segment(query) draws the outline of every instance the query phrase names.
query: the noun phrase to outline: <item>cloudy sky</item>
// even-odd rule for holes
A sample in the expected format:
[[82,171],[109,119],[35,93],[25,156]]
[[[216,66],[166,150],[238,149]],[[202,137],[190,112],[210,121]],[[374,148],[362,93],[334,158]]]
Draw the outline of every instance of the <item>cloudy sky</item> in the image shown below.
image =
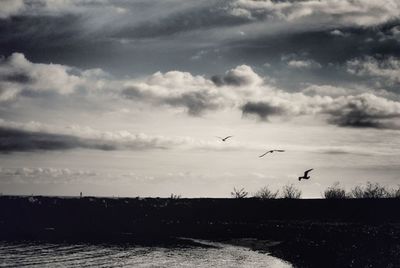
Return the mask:
[[[368,181],[394,186],[400,184],[400,3],[396,0],[312,0],[308,1],[262,0],[201,1],[162,0],[0,0],[0,189],[3,194],[93,195],[110,196],[168,196],[173,193],[188,197],[228,197],[233,187],[244,187],[251,193],[268,184],[274,190],[292,182],[302,190],[304,197],[320,197],[325,188],[338,181],[348,189]],[[298,183],[297,178],[308,168],[314,168],[311,180]],[[285,153],[270,154],[263,158],[257,156],[270,149],[285,149]],[[222,143],[216,136],[234,135],[232,139]]]

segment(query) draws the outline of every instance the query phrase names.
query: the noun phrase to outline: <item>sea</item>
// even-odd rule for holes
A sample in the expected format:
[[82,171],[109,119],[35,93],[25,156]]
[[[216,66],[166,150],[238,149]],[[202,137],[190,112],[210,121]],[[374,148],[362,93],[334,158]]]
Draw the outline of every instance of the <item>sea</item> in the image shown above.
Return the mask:
[[204,244],[204,247],[200,246],[196,246],[178,245],[165,247],[157,246],[142,246],[127,244],[122,245],[108,244],[66,243],[32,242],[12,242],[0,241],[0,267],[249,267],[284,268],[293,267],[291,264],[268,254],[252,250],[248,248],[229,244],[206,241],[195,241]]

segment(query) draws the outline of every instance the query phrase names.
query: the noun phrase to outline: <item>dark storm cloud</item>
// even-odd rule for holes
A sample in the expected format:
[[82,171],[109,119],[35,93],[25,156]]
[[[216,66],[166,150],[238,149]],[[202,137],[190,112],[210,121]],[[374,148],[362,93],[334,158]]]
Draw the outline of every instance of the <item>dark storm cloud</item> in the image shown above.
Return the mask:
[[87,149],[107,151],[118,150],[127,150],[136,151],[156,149],[189,149],[212,150],[231,150],[240,148],[244,145],[236,144],[232,144],[229,146],[224,146],[216,140],[208,141],[200,140],[196,140],[190,137],[171,137],[155,135],[147,135],[143,133],[132,133],[124,130],[120,131],[98,131],[88,127],[81,127],[77,125],[65,127],[61,128],[53,125],[47,125],[36,122],[22,123],[7,121],[0,119],[0,153],[26,152],[43,151],[60,151],[82,149]]
[[99,27],[97,22],[93,22],[82,14],[43,14],[39,15],[27,14],[23,14],[4,20],[0,20],[0,55],[8,56],[15,52],[19,52],[23,53],[31,60],[36,62],[53,63],[58,63],[87,68],[99,66],[99,57],[103,58],[107,51],[109,54],[112,49],[105,30],[106,26],[103,26],[104,33],[90,27],[94,26]]
[[[283,24],[287,30],[286,24],[298,24],[303,25],[292,33],[304,33],[318,31],[318,27],[327,27],[344,29],[348,28],[363,29],[392,22],[399,14],[398,5],[393,6],[378,5],[368,2],[345,1],[338,3],[307,1],[296,2],[288,1],[223,1],[190,2],[182,1],[154,1],[150,2],[100,1],[37,1],[30,3],[18,0],[23,7],[5,16],[0,25],[0,31],[3,42],[8,40],[10,45],[15,45],[24,40],[36,40],[31,45],[49,45],[78,42],[88,42],[94,38],[100,41],[107,37],[116,38],[139,39],[155,38],[193,31],[215,29],[224,33],[227,29],[242,25],[254,24],[252,32],[261,38],[266,31],[260,31],[256,26],[263,22],[267,27],[272,23]],[[213,41],[216,36],[209,36],[209,41]],[[328,17],[331,23],[324,21]],[[41,39],[44,44],[37,44]],[[21,43],[20,48],[25,44]]]
[[151,92],[141,90],[138,86],[132,85],[130,85],[122,90],[122,96],[128,99],[130,99],[136,101],[148,101],[154,98],[154,94]]
[[347,127],[361,127],[384,128],[399,128],[400,112],[400,103],[376,96],[372,94],[361,94],[356,96],[349,96],[336,98],[331,104],[323,107],[320,113],[329,115],[328,120],[329,123]]
[[243,115],[252,115],[257,117],[262,120],[268,120],[269,117],[274,116],[296,117],[304,115],[315,115],[325,119],[327,123],[343,127],[355,127],[353,128],[367,127],[381,129],[400,129],[400,102],[395,101],[369,93],[363,93],[356,95],[352,95],[333,97],[322,97],[318,95],[312,97],[297,93],[297,94],[278,93],[273,97],[269,97],[270,100],[255,102],[248,102],[241,107]]
[[267,120],[269,116],[277,116],[286,114],[286,112],[284,108],[279,106],[275,106],[269,103],[265,102],[247,102],[246,104],[241,107],[242,113],[245,115],[255,115],[259,117],[259,118],[263,120]]
[[245,24],[251,22],[251,20],[247,18],[235,16],[227,12],[226,3],[229,1],[218,1],[206,6],[201,4],[198,6],[193,6],[185,10],[181,10],[155,20],[151,21],[140,22],[138,25],[129,25],[125,26],[120,30],[112,34],[112,37],[117,37],[138,39],[143,38],[155,38],[168,36],[193,31],[232,26]]
[[[249,0],[217,1],[119,1],[28,1],[6,1],[8,5],[0,11],[0,54],[9,55],[16,51],[22,52],[35,62],[54,62],[86,68],[100,67],[109,71],[127,73],[136,72],[142,74],[159,70],[165,71],[182,68],[200,73],[211,73],[230,66],[245,64],[262,66],[266,61],[278,66],[281,56],[286,54],[308,52],[310,62],[318,62],[323,67],[299,75],[296,69],[285,72],[288,66],[279,66],[275,68],[277,77],[283,79],[285,75],[290,75],[293,86],[313,75],[312,80],[335,80],[338,70],[326,70],[325,66],[330,63],[343,63],[354,57],[377,54],[400,55],[396,26],[399,18],[399,7],[398,2],[387,0],[380,5],[373,1],[253,1]],[[243,83],[235,77],[223,76],[214,76],[213,81],[218,85],[231,85]],[[215,55],[205,54],[202,59],[195,62],[190,58],[200,51],[214,50],[218,51]],[[142,62],[133,65],[132,62]]]
[[219,86],[228,85],[237,86],[241,86],[245,85],[249,83],[247,79],[244,77],[237,76],[229,73],[224,76],[216,75],[212,76],[211,79],[215,85]]
[[25,15],[18,16],[5,20],[0,20],[0,30],[1,36],[0,41],[2,54],[10,54],[12,52],[38,49],[42,47],[59,47],[63,45],[67,47],[70,45],[79,41],[84,41],[89,42],[88,33],[83,32],[85,28],[82,27],[86,22],[83,17],[76,14],[64,14],[57,16],[45,15],[37,16]]
[[398,42],[393,40],[380,40],[381,31],[380,27],[372,28],[361,28],[347,27],[342,30],[347,36],[340,36],[332,35],[331,31],[338,28],[319,30],[311,29],[306,31],[296,32],[284,32],[275,35],[267,34],[262,34],[242,40],[235,40],[230,43],[231,48],[232,54],[239,53],[237,56],[242,56],[247,55],[247,57],[253,60],[263,60],[266,58],[274,59],[279,62],[281,56],[293,53],[307,53],[309,58],[318,62],[325,66],[330,63],[343,63],[352,58],[367,55],[383,54],[386,55],[400,55],[400,51],[398,47]]
[[[366,87],[373,85],[375,81],[367,79],[361,76],[356,76],[347,72],[347,62],[357,58],[380,55],[400,57],[399,41],[395,39],[382,39],[380,35],[383,26],[374,28],[340,28],[345,36],[332,35],[330,30],[311,30],[300,32],[273,34],[266,33],[255,36],[250,36],[241,40],[234,40],[224,43],[225,49],[221,49],[224,58],[234,59],[246,59],[246,62],[256,66],[262,66],[268,76],[275,78],[277,85],[288,90],[298,90],[301,84],[307,83],[314,84],[332,84],[346,86],[350,83],[358,83],[363,82]],[[293,62],[290,66],[287,61],[282,61],[282,57],[293,53],[300,55],[304,54],[308,56],[300,58],[304,62]],[[296,63],[300,63],[304,66],[316,67],[318,68],[292,68],[300,65]],[[384,88],[393,92],[399,92],[398,88],[390,87]],[[389,24],[388,29],[392,28],[394,24]],[[269,67],[263,67],[267,61]]]
[[33,78],[27,74],[20,72],[22,73],[15,72],[17,73],[5,74],[1,74],[0,72],[0,81],[10,82],[15,83],[24,84],[28,84],[33,82]]
[[[221,28],[221,32],[227,28],[240,25],[245,26],[250,23],[255,25],[264,23],[268,27],[270,23],[290,24],[297,25],[299,32],[306,32],[310,29],[323,28],[327,25],[332,25],[332,27],[356,27],[360,28],[373,27],[390,22],[400,15],[400,6],[391,0],[384,1],[381,5],[371,1],[342,1],[338,2],[324,1],[264,1],[242,0],[235,0],[231,1],[208,1],[204,3],[196,4],[191,3],[188,7],[183,5],[174,12],[159,12],[159,16],[156,19],[152,18],[136,25],[129,25],[117,34],[122,37],[139,38],[149,38],[170,35],[183,32],[194,31],[201,29],[216,29]],[[172,4],[175,8],[181,4],[177,1]]]
[[366,127],[375,128],[391,128],[385,125],[379,120],[387,117],[380,117],[372,116],[366,113],[362,110],[353,110],[343,114],[339,112],[335,112],[330,114],[332,116],[328,121],[329,123],[345,127],[351,127],[362,128]]
[[149,136],[141,133],[137,134],[130,133],[126,131],[116,132],[99,132],[94,130],[78,129],[73,131],[56,129],[51,131],[48,126],[33,125],[8,122],[0,120],[0,152],[4,153],[19,152],[26,152],[42,150],[47,151],[69,150],[76,149],[86,149],[103,150],[107,151],[112,150],[135,150],[158,149],[167,149],[175,146],[188,145],[188,141],[184,139],[175,139],[158,136]]
[[30,151],[45,150],[49,151],[58,150],[67,150],[79,148],[106,150],[114,150],[115,146],[108,144],[103,144],[98,141],[92,140],[85,140],[74,136],[37,132],[33,132],[16,129],[0,127],[0,152],[4,153],[22,151]]

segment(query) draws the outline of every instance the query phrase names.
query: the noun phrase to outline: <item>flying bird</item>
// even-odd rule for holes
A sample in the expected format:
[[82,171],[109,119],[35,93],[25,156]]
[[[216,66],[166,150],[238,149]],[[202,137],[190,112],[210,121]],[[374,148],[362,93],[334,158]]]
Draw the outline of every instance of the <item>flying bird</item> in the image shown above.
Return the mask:
[[221,141],[225,142],[226,140],[234,136],[228,136],[224,138],[217,136],[216,137],[220,139],[221,139]]
[[301,179],[310,179],[310,176],[308,174],[309,172],[313,170],[314,169],[310,169],[305,171],[303,176],[299,177],[298,180],[301,181]]
[[269,153],[280,152],[285,152],[285,150],[270,150],[268,151],[258,157],[262,157]]

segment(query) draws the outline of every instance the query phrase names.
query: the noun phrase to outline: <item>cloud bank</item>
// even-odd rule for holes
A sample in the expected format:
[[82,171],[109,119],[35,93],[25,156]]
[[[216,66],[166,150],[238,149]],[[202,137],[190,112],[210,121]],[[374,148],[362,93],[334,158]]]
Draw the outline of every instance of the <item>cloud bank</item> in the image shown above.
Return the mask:
[[169,138],[161,136],[151,136],[141,133],[136,134],[126,131],[102,132],[86,127],[73,126],[60,128],[50,125],[41,124],[36,122],[24,123],[20,123],[0,120],[0,152],[4,153],[22,151],[31,151],[44,150],[51,151],[55,150],[84,149],[111,150],[135,150],[158,149],[164,149],[181,146],[185,144],[185,140],[177,138]]
[[[400,13],[399,2],[394,0],[374,1],[367,0],[277,1],[234,0],[212,1],[155,0],[146,2],[118,0],[113,1],[105,0],[96,1],[74,0],[62,1],[44,0],[28,1],[20,0],[10,1],[0,1],[0,53],[6,55],[19,51],[29,57],[42,62],[55,61],[62,64],[86,68],[98,66],[110,72],[149,74],[159,70],[165,72],[179,68],[185,71],[205,73],[210,76],[219,72],[245,63],[252,66],[259,66],[267,61],[274,63],[284,54],[309,52],[309,59],[293,59],[284,67],[294,73],[300,69],[310,72],[321,69],[331,62],[346,62],[353,57],[373,56],[379,54],[399,56],[398,44]],[[241,83],[233,80],[227,75],[216,75],[213,80],[216,84]],[[333,74],[325,74],[328,80]],[[325,53],[328,47],[331,53]]]
[[[154,23],[147,23],[147,27],[162,27],[166,29],[196,29],[200,27],[219,26],[256,21],[266,21],[274,19],[288,21],[296,21],[310,19],[334,22],[345,25],[370,26],[377,25],[399,17],[400,4],[394,0],[386,0],[378,2],[369,0],[363,0],[353,1],[349,0],[319,1],[312,0],[302,1],[273,1],[235,0],[229,1],[198,3],[185,3],[185,1],[169,1],[168,6],[173,7],[172,11],[164,10],[159,10],[159,19],[150,18]],[[151,7],[158,6],[163,6],[162,1],[155,1],[148,4],[149,9],[144,8],[138,3],[128,3],[124,1],[110,1],[106,0],[96,1],[87,1],[83,0],[65,1],[39,0],[34,2],[21,0],[11,1],[7,0],[1,2],[1,17],[6,18],[18,15],[29,14],[35,15],[73,13],[91,13],[93,9],[106,11],[113,10],[117,13],[122,14],[133,11],[137,8],[148,12]],[[181,21],[187,21],[182,26]]]
[[[143,78],[127,78],[119,79],[108,74],[99,69],[80,70],[65,65],[32,63],[19,53],[15,53],[0,62],[0,100],[4,102],[18,102],[18,98],[51,98],[52,94],[68,97],[78,94],[83,99],[99,95],[121,102],[121,105],[138,104],[145,105],[146,109],[161,108],[182,110],[191,116],[201,116],[210,112],[228,109],[237,109],[247,116],[254,116],[264,121],[274,117],[294,118],[300,116],[313,116],[324,120],[328,123],[340,126],[353,127],[398,128],[400,113],[400,103],[395,99],[390,99],[391,95],[360,88],[355,89],[328,85],[309,85],[301,91],[291,92],[278,88],[268,79],[257,74],[250,66],[241,65],[229,70],[223,75],[216,75],[209,77],[180,71],[158,72]],[[3,129],[3,139],[10,139],[14,136],[28,135],[26,139],[33,148],[49,149],[53,146],[67,148],[72,147],[113,149],[117,144],[103,144],[93,141],[77,139],[73,137],[52,135],[48,136],[49,143],[40,143],[40,137],[33,133],[10,132]],[[355,75],[364,75],[379,76],[396,82],[398,78],[396,75],[400,68],[398,60],[393,58],[380,62],[368,58],[362,61],[356,59],[348,63],[349,72]],[[153,147],[164,147],[162,143],[154,142]],[[129,146],[141,148],[140,144],[133,143]],[[10,142],[10,150],[18,145]],[[105,109],[106,103],[100,103]]]
[[117,131],[101,131],[88,127],[84,127],[76,125],[62,127],[34,122],[22,123],[7,121],[0,119],[0,153],[24,152],[45,151],[54,151],[78,149],[87,149],[108,151],[121,150],[137,151],[158,149],[165,150],[173,149],[190,150],[194,149],[199,150],[210,150],[214,151],[235,150],[247,148],[253,148],[252,145],[235,142],[228,144],[221,143],[218,139],[204,140],[200,140],[189,137],[181,136],[174,136],[150,135],[143,133],[133,133],[125,130]]

